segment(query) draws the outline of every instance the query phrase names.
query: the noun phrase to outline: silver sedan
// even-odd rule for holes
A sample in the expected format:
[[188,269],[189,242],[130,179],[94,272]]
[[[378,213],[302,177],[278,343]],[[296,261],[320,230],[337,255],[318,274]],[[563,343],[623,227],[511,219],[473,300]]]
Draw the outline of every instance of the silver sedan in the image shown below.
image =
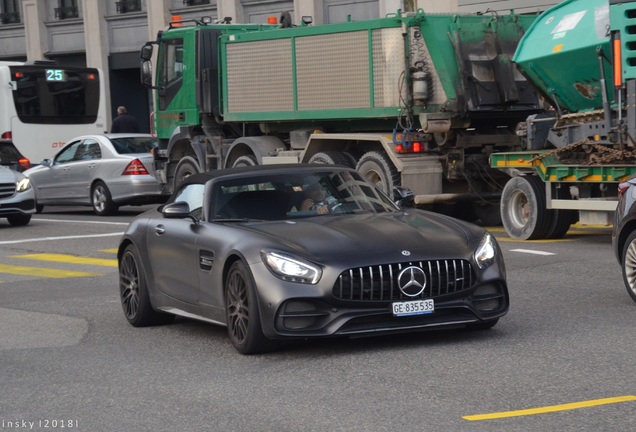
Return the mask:
[[46,159],[39,165],[24,172],[34,185],[38,212],[46,205],[83,205],[92,206],[95,213],[99,215],[109,215],[117,212],[118,208],[123,205],[140,205],[164,202],[168,198],[155,178],[152,151],[157,145],[155,138],[147,134],[108,134],[80,136],[71,140],[51,159]]

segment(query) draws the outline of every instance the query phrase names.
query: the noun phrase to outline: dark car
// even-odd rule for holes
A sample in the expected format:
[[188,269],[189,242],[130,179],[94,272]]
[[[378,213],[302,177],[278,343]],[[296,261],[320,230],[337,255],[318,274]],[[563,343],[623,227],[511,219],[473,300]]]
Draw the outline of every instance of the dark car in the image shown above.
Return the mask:
[[[121,300],[126,318],[134,326],[145,326],[170,322],[174,314],[227,326],[231,342],[240,353],[249,354],[272,349],[276,340],[342,336],[359,336],[430,329],[468,327],[487,330],[508,312],[509,302],[503,257],[494,238],[481,227],[445,216],[414,209],[402,209],[350,168],[313,164],[237,168],[189,176],[163,207],[142,214],[132,221],[121,240],[118,252]],[[315,194],[316,186],[324,193]]]
[[23,172],[30,168],[31,164],[29,159],[23,156],[15,146],[12,141],[4,139],[0,139],[0,165],[5,166],[19,172]]
[[615,212],[613,229],[612,234],[612,243],[615,255],[622,268],[623,279],[628,293],[635,302],[636,300],[636,195],[636,176],[632,176],[626,182],[620,183],[618,187],[619,195],[619,201]]

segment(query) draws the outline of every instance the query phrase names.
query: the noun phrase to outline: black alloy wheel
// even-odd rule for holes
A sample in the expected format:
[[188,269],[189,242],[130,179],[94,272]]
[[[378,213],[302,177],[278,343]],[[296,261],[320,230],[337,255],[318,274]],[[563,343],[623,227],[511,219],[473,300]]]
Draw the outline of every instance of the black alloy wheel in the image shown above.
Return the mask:
[[272,342],[263,335],[253,279],[248,267],[241,261],[236,261],[231,266],[227,275],[225,285],[227,329],[229,337],[236,350],[242,354],[254,354],[266,351],[273,347]]

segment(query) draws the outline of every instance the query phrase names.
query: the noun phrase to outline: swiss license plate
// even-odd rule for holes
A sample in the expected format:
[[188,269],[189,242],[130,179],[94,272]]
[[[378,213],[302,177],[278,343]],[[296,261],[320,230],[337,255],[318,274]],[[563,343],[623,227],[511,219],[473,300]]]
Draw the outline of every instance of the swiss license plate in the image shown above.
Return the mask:
[[405,316],[427,314],[434,312],[434,299],[426,299],[424,300],[416,300],[412,301],[396,302],[392,303],[392,311],[395,316]]

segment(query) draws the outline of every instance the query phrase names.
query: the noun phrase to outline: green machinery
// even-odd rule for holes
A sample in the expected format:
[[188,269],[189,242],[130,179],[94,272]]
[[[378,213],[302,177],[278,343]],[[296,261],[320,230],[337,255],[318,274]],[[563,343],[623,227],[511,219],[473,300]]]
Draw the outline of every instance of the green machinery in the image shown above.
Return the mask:
[[491,166],[512,175],[502,192],[501,211],[503,225],[511,236],[521,239],[559,238],[566,233],[571,223],[578,220],[586,224],[611,224],[618,199],[618,184],[636,172],[636,153],[633,148],[636,130],[636,2],[621,0],[567,0],[544,12],[534,23],[521,40],[513,60],[552,108],[542,114],[530,116],[526,123],[525,150],[512,153],[492,154]]
[[[161,142],[155,158],[158,177],[169,191],[184,177],[195,172],[235,166],[278,163],[337,163],[354,167],[389,194],[398,185],[413,190],[416,204],[433,208],[456,209],[484,220],[498,222],[501,187],[509,175],[489,166],[490,153],[520,151],[523,144],[515,128],[529,116],[543,111],[538,92],[516,68],[511,60],[520,39],[537,17],[533,15],[498,14],[428,14],[422,9],[415,13],[395,14],[380,19],[315,26],[308,25],[290,26],[289,14],[281,14],[280,25],[249,25],[214,23],[207,19],[173,22],[142,50],[142,82],[155,90],[154,130]],[[158,45],[154,81],[151,74],[152,45]]]

